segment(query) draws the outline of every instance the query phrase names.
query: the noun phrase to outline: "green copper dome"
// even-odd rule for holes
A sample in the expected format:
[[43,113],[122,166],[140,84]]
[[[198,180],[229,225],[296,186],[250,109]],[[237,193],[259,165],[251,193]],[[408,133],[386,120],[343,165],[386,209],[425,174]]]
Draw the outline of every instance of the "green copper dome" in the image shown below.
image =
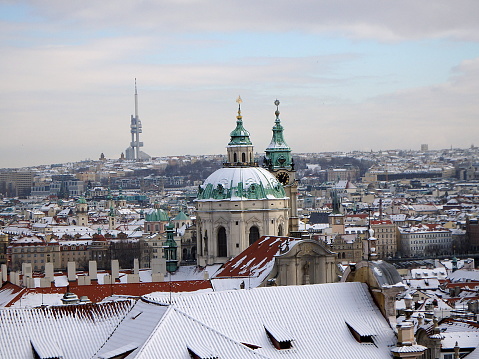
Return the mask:
[[145,221],[152,222],[158,222],[169,221],[169,219],[168,215],[164,210],[160,209],[157,209],[145,215]]
[[270,172],[263,168],[257,167],[234,167],[230,168],[223,168],[218,170],[211,174],[199,188],[197,201],[208,200],[225,200],[264,199],[279,199],[287,197],[284,188],[274,176]]
[[190,217],[186,215],[183,211],[180,211],[177,215],[173,220],[174,221],[179,221],[190,220]]
[[271,170],[275,170],[283,168],[290,170],[293,169],[294,165],[291,154],[291,148],[287,144],[284,139],[283,132],[283,127],[279,118],[280,113],[278,108],[279,104],[279,100],[275,100],[275,104],[277,108],[275,112],[276,117],[275,121],[275,125],[273,127],[273,136],[271,141],[268,147],[265,151],[266,154],[265,159],[265,166]]
[[252,145],[252,143],[249,136],[250,136],[249,132],[243,127],[243,122],[241,114],[241,109],[239,105],[238,109],[238,113],[237,117],[236,128],[230,133],[231,139],[229,143],[228,144],[229,146],[234,145]]

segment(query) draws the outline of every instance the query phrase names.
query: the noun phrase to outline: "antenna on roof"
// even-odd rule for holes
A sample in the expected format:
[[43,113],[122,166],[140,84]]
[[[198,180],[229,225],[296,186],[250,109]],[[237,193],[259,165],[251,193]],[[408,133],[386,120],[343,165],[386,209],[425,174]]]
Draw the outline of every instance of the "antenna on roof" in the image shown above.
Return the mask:
[[134,94],[135,98],[135,118],[138,118],[138,97],[137,86],[136,77],[135,80],[135,96]]

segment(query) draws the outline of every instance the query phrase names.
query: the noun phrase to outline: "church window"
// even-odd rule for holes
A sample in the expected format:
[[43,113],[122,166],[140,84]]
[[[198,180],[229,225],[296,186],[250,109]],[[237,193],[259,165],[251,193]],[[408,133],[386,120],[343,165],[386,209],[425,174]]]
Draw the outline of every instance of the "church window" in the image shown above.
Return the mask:
[[246,155],[243,151],[242,156],[242,162],[246,162]]
[[234,161],[234,163],[238,162],[237,159],[237,153],[233,153],[235,154],[233,155],[234,157],[233,163]]
[[259,234],[259,230],[257,226],[253,226],[250,228],[249,237],[249,245],[253,244],[255,242],[259,239],[260,235]]
[[217,247],[218,257],[226,257],[227,255],[227,240],[226,231],[224,227],[219,227],[217,237]]

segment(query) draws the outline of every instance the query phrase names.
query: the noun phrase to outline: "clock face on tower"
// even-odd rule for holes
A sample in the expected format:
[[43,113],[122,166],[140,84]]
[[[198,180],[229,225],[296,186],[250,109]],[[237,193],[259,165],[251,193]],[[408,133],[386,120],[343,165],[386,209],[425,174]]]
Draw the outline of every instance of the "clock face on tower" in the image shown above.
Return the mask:
[[277,174],[277,178],[280,183],[284,185],[287,185],[289,182],[289,177],[288,173],[284,172],[280,172]]

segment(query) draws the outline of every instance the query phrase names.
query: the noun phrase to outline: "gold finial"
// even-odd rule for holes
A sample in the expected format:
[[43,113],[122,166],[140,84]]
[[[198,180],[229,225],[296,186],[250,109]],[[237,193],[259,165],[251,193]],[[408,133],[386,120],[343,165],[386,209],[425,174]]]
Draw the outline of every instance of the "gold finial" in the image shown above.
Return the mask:
[[238,104],[238,114],[237,119],[241,119],[241,103],[243,102],[240,96],[239,95],[236,101]]

